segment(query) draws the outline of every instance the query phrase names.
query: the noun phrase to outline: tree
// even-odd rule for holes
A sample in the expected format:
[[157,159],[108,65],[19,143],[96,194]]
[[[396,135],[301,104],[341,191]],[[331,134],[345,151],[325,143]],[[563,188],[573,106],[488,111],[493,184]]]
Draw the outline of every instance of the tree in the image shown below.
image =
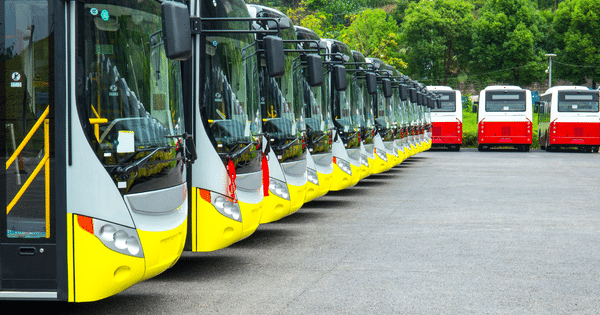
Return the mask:
[[454,76],[467,61],[471,38],[470,34],[474,23],[473,4],[459,0],[438,0],[436,1],[421,1],[417,3],[412,3],[405,12],[401,42],[407,49],[406,53],[407,69],[408,74],[423,80],[435,81],[435,83],[442,82],[445,86],[449,77]]
[[348,28],[341,30],[341,34],[338,39],[348,45],[351,49],[359,51],[367,57],[373,57],[378,58],[399,70],[403,70],[407,65],[401,58],[400,46],[397,40],[398,36],[399,28],[394,19],[388,17],[385,11],[381,9],[367,9],[356,15],[351,18],[352,22]]
[[568,0],[561,3],[555,14],[553,24],[557,46],[556,57],[557,64],[555,68],[557,76],[573,82],[576,84],[582,84],[588,79],[592,79],[594,88],[600,77],[600,0]]
[[544,75],[544,52],[539,48],[540,42],[544,37],[540,30],[543,23],[543,19],[531,1],[525,0],[490,0],[479,11],[479,19],[476,21],[472,35],[472,48],[470,52],[472,62],[470,68],[476,72],[485,73],[489,79],[499,82],[508,82],[512,84],[528,84],[542,79]]

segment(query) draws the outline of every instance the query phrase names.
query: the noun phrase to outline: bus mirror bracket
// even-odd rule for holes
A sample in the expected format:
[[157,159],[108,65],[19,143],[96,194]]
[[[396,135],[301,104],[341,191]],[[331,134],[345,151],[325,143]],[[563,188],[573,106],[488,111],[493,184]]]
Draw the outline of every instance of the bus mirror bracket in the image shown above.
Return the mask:
[[307,70],[308,82],[311,87],[320,86],[322,85],[324,80],[323,71],[323,64],[322,60],[320,56],[315,54],[310,54],[306,56],[307,66]]
[[478,109],[478,102],[474,102],[472,107],[472,111],[473,113],[477,113]]
[[190,17],[187,5],[173,1],[162,2],[161,9],[164,46],[167,58],[174,60],[186,60],[190,58],[192,54],[192,35],[190,21]]

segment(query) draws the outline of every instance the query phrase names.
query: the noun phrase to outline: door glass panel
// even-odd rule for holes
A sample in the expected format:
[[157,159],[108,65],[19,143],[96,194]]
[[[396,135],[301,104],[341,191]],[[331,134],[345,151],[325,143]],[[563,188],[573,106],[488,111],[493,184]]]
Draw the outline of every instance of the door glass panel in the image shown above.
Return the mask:
[[0,118],[4,127],[2,133],[4,143],[2,156],[5,162],[5,171],[3,178],[6,223],[3,238],[35,239],[52,237],[50,222],[50,196],[52,184],[50,180],[53,158],[53,153],[50,149],[53,138],[52,134],[54,128],[51,73],[52,69],[51,49],[52,33],[47,1],[4,1],[1,31],[3,35],[0,44],[0,69],[3,73],[0,95]]

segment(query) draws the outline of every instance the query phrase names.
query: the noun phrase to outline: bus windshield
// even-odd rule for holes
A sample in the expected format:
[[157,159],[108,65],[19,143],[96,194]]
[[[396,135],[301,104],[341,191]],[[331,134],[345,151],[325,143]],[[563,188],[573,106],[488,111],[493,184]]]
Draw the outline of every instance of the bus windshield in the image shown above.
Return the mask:
[[243,58],[242,55],[253,55],[254,51],[252,44],[254,40],[250,34],[226,34],[228,35],[207,37],[205,62],[206,68],[206,82],[204,92],[204,116],[208,121],[214,138],[217,143],[217,152],[222,153],[229,153],[237,148],[237,144],[253,142],[255,137],[261,133],[262,127],[259,104],[258,75],[258,70],[256,58]]
[[558,93],[558,112],[599,112],[599,101],[598,92],[597,92],[562,93]]
[[525,91],[499,91],[497,92],[489,91],[486,93],[485,106],[485,111],[490,112],[517,112],[522,111],[523,113],[526,109],[526,101],[525,99],[526,95]]
[[[183,133],[181,81],[179,62],[170,60],[166,57],[163,43],[160,3],[125,1],[130,7],[100,3],[87,3],[83,5],[79,55],[80,70],[77,90],[79,111],[82,123],[88,131],[88,139],[106,168],[115,176],[115,181],[127,181],[126,193],[137,183],[149,182],[149,178],[165,177],[170,180],[161,180],[159,187],[154,184],[147,185],[149,190],[181,184],[181,175],[170,171],[182,157],[183,150],[179,139]],[[144,166],[136,165],[137,171],[126,174],[113,174],[115,169],[129,169],[125,166],[136,164],[144,160]]]
[[433,107],[435,108],[430,110],[433,112],[455,112],[456,110],[456,93],[452,91],[453,92],[449,91],[445,92],[435,92],[440,95],[441,99],[441,108]]

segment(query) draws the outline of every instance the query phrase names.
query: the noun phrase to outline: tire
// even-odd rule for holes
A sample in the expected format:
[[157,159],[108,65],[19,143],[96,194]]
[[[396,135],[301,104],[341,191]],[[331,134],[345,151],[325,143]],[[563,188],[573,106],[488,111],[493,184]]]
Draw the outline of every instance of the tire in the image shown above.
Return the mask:
[[478,147],[478,151],[482,152],[483,150],[484,152],[484,148],[483,145],[479,144]]

